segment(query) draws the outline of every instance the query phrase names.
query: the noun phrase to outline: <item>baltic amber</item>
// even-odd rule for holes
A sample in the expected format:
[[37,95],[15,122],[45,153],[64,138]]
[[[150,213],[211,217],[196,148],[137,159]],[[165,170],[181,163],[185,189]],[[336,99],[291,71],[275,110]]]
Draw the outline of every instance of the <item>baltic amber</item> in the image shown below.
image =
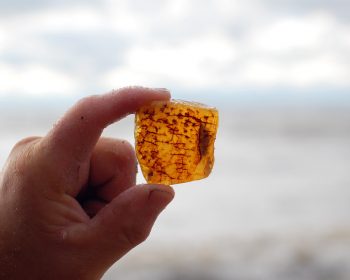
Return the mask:
[[216,136],[218,124],[218,110],[199,103],[174,100],[168,101],[157,101],[147,106],[142,107],[136,114],[135,121],[135,139],[136,153],[143,175],[148,183],[171,184],[177,184],[205,178],[210,174],[214,163],[214,144]]

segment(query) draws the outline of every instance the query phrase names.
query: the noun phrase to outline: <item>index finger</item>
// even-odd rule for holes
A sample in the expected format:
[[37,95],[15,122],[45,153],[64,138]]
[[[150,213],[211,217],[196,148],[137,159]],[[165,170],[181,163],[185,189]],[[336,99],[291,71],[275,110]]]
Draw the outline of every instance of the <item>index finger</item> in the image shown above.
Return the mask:
[[110,124],[130,114],[135,112],[141,107],[146,104],[156,100],[168,100],[171,94],[165,89],[155,89],[136,87],[129,87],[120,89],[104,95],[92,96],[85,98],[80,101],[67,112],[48,134],[45,138],[46,146],[46,150],[50,153],[56,155],[54,158],[57,163],[57,154],[64,161],[74,159],[82,162],[88,159],[104,128]]

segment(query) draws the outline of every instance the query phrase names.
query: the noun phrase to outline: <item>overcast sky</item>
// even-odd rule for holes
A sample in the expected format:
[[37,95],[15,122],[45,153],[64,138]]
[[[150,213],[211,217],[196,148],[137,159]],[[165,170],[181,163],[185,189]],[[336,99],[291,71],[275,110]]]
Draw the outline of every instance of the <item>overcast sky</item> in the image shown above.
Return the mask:
[[339,92],[350,95],[350,0],[260,0],[149,0],[56,0],[1,0],[0,5],[0,96],[13,96],[70,96],[94,94],[127,85],[140,85],[170,88],[174,91],[217,93],[232,95],[238,92],[249,92],[262,93],[279,91],[314,93],[318,91]]

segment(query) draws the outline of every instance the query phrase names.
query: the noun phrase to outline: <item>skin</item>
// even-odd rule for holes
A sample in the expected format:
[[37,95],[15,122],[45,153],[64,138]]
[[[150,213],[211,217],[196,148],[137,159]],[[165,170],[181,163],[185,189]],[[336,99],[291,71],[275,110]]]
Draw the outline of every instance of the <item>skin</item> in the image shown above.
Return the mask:
[[104,128],[152,101],[157,100],[167,100],[171,97],[168,91],[143,88],[124,88],[108,94],[84,98],[68,111],[46,136],[27,138],[17,143],[11,152],[0,176],[0,279],[100,279],[108,268],[129,251],[147,238],[158,215],[174,197],[174,192],[171,187],[163,185],[136,185],[136,158],[132,146],[124,140],[101,138],[101,134]]

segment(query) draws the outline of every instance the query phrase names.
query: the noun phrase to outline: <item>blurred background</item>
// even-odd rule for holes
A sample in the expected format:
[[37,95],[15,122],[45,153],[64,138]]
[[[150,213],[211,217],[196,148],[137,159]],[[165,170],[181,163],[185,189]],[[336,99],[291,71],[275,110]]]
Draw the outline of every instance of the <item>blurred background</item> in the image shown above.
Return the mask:
[[[176,198],[160,217],[149,239],[109,270],[104,279],[137,280],[141,279],[190,280],[265,279],[350,280],[350,1],[346,0],[259,0],[151,0],[147,1],[135,0],[1,0],[0,7],[0,164],[3,165],[12,147],[19,139],[31,135],[44,135],[58,118],[76,101],[84,96],[101,93],[127,85],[138,85],[170,88],[173,98],[197,101],[218,107],[220,114],[220,126],[216,143],[216,163],[210,178],[175,186]],[[103,135],[125,138],[133,142],[133,116],[107,128]],[[140,173],[137,181],[145,182]]]

